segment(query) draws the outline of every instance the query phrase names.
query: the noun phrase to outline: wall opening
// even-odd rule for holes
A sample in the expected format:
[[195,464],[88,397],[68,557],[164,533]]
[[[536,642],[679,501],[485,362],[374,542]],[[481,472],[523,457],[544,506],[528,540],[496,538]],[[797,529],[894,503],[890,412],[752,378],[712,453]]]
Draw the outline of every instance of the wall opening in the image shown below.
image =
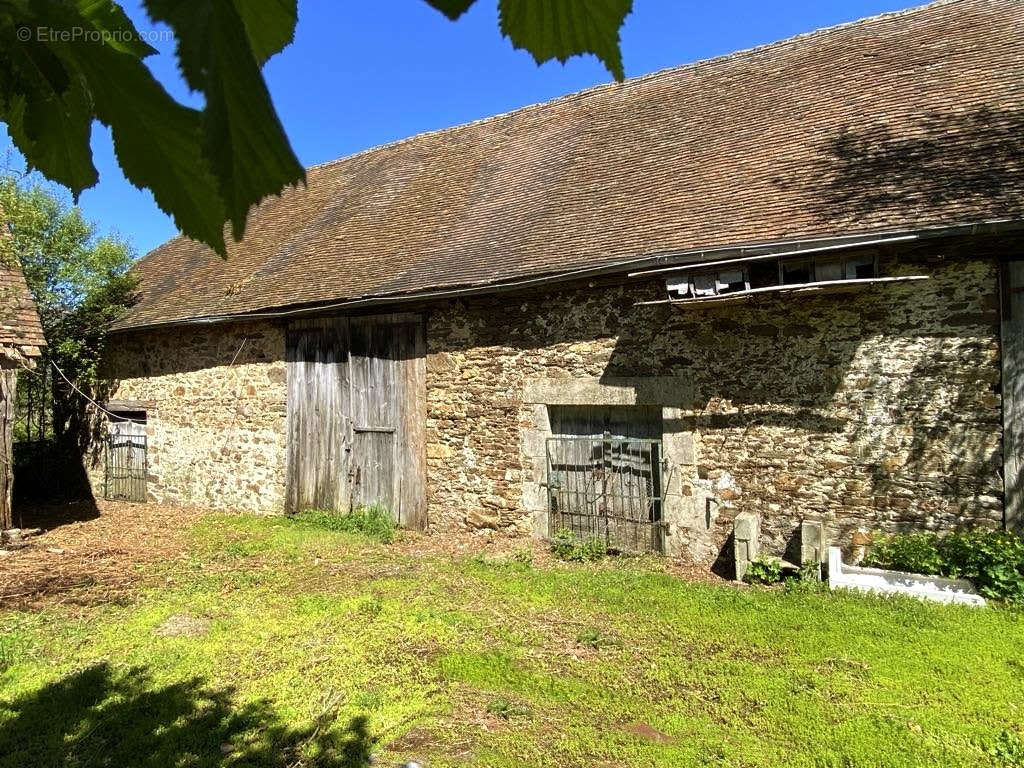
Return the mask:
[[148,451],[148,441],[146,431],[147,411],[138,409],[117,409],[109,422],[105,458],[105,472],[104,495],[106,499],[139,502],[147,501]]
[[552,434],[546,441],[549,536],[567,528],[582,539],[602,539],[609,549],[633,552],[662,552],[664,548],[663,502],[664,474],[661,408],[628,406],[569,406],[548,406]]

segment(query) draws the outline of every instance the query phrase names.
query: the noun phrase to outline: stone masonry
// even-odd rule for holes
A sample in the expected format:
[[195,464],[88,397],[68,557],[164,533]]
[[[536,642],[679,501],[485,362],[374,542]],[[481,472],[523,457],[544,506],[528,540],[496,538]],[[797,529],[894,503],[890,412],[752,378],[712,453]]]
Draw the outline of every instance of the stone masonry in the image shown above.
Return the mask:
[[[500,529],[514,534],[546,533],[543,439],[549,433],[547,406],[559,404],[641,404],[661,407],[666,456],[671,463],[665,508],[669,551],[708,565],[723,556],[736,514],[747,511],[761,515],[761,551],[781,555],[796,542],[801,519],[821,520],[830,539],[841,544],[855,530],[997,525],[1002,515],[997,270],[993,259],[946,260],[937,256],[914,261],[882,259],[882,274],[928,274],[927,281],[882,285],[843,294],[772,298],[719,307],[637,306],[635,302],[665,297],[660,284],[618,280],[563,286],[513,297],[496,295],[427,305],[427,436],[429,519],[432,530]],[[109,370],[116,383],[115,399],[149,401],[150,491],[154,500],[266,511],[281,510],[285,476],[286,371],[282,325],[241,323],[117,335],[110,342]]]
[[[241,323],[115,335],[109,341],[106,371],[114,388],[110,399],[140,401],[147,403],[148,469],[148,493],[155,502],[174,504],[189,504],[263,512],[280,511],[283,506],[285,474],[286,365],[283,329],[266,323]],[[97,494],[102,493],[103,469],[100,453],[92,455],[89,469]]]
[[[882,274],[928,274],[928,281],[884,285],[845,294],[759,299],[748,304],[701,308],[634,305],[665,295],[658,285],[593,285],[520,299],[474,299],[431,314],[428,325],[428,457],[431,524],[443,528],[505,527],[524,532],[545,530],[543,478],[546,409],[530,391],[560,391],[550,380],[566,382],[553,402],[577,402],[583,380],[594,404],[645,403],[662,406],[666,456],[673,460],[666,504],[669,550],[708,564],[722,556],[736,513],[760,512],[764,550],[798,559],[799,521],[819,518],[831,539],[841,544],[855,530],[997,525],[1002,515],[997,275],[993,260],[950,261],[938,257],[911,263],[882,259]],[[674,390],[674,403],[657,393]]]

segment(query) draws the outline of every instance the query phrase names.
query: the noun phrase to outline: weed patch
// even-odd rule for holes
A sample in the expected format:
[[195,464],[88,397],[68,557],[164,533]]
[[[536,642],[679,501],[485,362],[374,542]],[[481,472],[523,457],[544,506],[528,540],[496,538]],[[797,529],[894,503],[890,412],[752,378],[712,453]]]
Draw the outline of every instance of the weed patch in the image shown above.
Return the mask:
[[361,534],[382,543],[390,543],[395,539],[396,525],[389,511],[382,506],[358,507],[348,513],[322,510],[306,510],[295,515],[291,519],[296,525],[316,529]]
[[550,544],[552,553],[561,560],[578,562],[599,560],[607,556],[607,548],[605,542],[598,538],[582,539],[574,532],[568,529],[560,529],[552,538]]
[[972,580],[984,597],[1024,605],[1024,539],[1012,532],[991,530],[976,530],[942,535],[920,532],[877,537],[864,559],[866,565],[928,575],[937,575]]

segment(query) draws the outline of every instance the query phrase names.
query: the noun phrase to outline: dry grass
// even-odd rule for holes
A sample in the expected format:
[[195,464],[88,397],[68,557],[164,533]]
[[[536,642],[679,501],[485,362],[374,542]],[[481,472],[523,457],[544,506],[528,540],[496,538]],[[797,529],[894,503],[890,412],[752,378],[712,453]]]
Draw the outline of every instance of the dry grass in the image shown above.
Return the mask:
[[0,560],[0,608],[35,609],[60,603],[87,605],[124,601],[134,593],[142,576],[139,565],[176,558],[186,547],[184,532],[204,513],[198,509],[99,501],[22,510],[25,525],[44,529],[40,535],[31,538],[29,547],[14,551]]

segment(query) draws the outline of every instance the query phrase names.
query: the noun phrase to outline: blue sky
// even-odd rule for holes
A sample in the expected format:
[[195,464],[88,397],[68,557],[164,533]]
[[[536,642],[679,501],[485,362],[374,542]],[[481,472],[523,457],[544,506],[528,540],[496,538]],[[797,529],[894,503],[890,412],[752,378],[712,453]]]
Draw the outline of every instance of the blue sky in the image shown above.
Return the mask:
[[[538,68],[527,53],[513,50],[497,29],[497,0],[478,0],[473,10],[452,24],[421,0],[375,0],[369,4],[329,0],[299,0],[299,20],[294,43],[268,63],[264,71],[276,106],[299,159],[306,166],[328,161],[381,143],[495,114],[609,81],[611,77],[593,57],[574,58],[564,66],[554,61]],[[921,0],[636,0],[621,34],[626,75],[631,77],[757,45],[861,17],[921,4]],[[81,195],[80,204],[86,216],[97,223],[101,232],[118,231],[142,254],[175,234],[173,223],[156,206],[151,196],[132,187],[118,169],[108,131],[97,123],[92,143],[101,181]],[[171,43],[157,43],[160,53],[148,59],[149,66],[176,98],[197,105],[178,76]],[[148,20],[138,1],[122,3],[140,31],[160,29]],[[3,141],[9,167],[24,167],[4,132]]]

